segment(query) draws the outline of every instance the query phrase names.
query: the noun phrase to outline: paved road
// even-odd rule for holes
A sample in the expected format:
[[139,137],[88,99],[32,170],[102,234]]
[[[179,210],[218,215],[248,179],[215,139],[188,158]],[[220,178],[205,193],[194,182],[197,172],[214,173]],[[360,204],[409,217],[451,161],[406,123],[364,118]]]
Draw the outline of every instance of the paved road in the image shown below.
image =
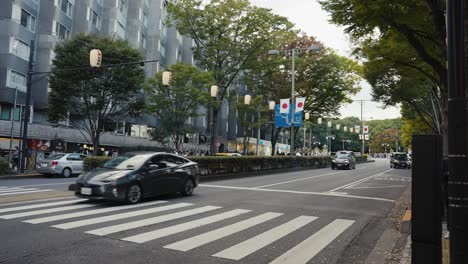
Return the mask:
[[363,263],[383,231],[380,224],[410,181],[410,170],[390,170],[387,160],[378,160],[374,163],[358,165],[355,170],[342,170],[321,169],[208,182],[203,183],[192,197],[165,196],[137,205],[126,206],[103,202],[86,202],[67,195],[66,188],[71,179],[42,179],[0,180],[0,236],[3,242],[0,248],[0,263],[218,263],[328,263]]

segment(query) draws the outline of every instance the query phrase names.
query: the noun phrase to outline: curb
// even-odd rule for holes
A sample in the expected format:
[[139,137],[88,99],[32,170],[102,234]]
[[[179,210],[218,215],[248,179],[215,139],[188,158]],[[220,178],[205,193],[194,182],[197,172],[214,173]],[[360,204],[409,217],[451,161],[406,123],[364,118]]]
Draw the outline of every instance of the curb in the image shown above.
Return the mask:
[[20,179],[37,178],[48,178],[42,174],[36,173],[32,173],[30,174],[20,174],[4,175],[0,176],[0,180],[16,179]]
[[400,227],[401,233],[407,234],[411,234],[411,210],[407,209],[405,212],[401,221],[401,223]]

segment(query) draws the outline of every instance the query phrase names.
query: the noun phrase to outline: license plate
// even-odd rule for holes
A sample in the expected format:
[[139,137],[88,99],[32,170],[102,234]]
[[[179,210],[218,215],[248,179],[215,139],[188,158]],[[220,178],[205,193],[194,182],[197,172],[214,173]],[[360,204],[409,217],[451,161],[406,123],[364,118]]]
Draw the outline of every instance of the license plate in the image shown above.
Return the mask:
[[86,195],[91,195],[92,193],[92,189],[90,188],[86,188],[82,187],[81,190],[81,194]]
[[43,167],[47,167],[48,163],[42,163],[41,166]]

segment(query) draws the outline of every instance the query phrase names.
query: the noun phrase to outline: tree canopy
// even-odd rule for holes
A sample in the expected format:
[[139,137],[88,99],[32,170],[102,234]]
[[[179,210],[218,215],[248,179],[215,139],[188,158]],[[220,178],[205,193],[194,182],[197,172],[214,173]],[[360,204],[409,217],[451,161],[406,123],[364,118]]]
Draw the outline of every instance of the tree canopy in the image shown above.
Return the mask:
[[148,80],[148,85],[144,86],[148,97],[148,111],[157,117],[160,125],[161,133],[171,137],[174,149],[179,150],[181,141],[186,133],[190,132],[190,126],[186,123],[189,118],[197,116],[197,111],[200,105],[208,105],[211,101],[208,89],[214,81],[210,72],[202,71],[190,65],[179,63],[173,65],[168,69],[172,74],[172,79],[170,85],[166,86],[162,84],[162,72],[157,73],[155,77]]
[[103,54],[102,65],[115,64],[121,62],[140,61],[142,57],[139,51],[131,48],[126,41],[89,35],[77,35],[73,39],[57,44],[50,77],[49,110],[49,121],[58,125],[63,121],[67,121],[70,125],[78,129],[89,143],[94,145],[94,153],[96,154],[99,148],[99,138],[102,132],[105,121],[118,121],[130,116],[137,116],[143,109],[144,104],[140,93],[144,79],[144,71],[139,64],[109,67],[94,69],[89,68],[89,54],[91,49],[100,49]]

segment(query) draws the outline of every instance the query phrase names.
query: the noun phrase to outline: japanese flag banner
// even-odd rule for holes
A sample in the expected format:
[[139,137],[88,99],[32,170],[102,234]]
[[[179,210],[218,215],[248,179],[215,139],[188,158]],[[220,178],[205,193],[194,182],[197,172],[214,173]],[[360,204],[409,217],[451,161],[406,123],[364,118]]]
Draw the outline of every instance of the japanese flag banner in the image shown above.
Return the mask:
[[369,127],[368,126],[364,126],[363,128],[363,132],[366,134],[369,133]]
[[290,99],[281,99],[280,102],[280,113],[289,113],[290,105]]
[[296,105],[295,110],[296,114],[298,112],[302,112],[304,110],[305,98],[296,98]]

